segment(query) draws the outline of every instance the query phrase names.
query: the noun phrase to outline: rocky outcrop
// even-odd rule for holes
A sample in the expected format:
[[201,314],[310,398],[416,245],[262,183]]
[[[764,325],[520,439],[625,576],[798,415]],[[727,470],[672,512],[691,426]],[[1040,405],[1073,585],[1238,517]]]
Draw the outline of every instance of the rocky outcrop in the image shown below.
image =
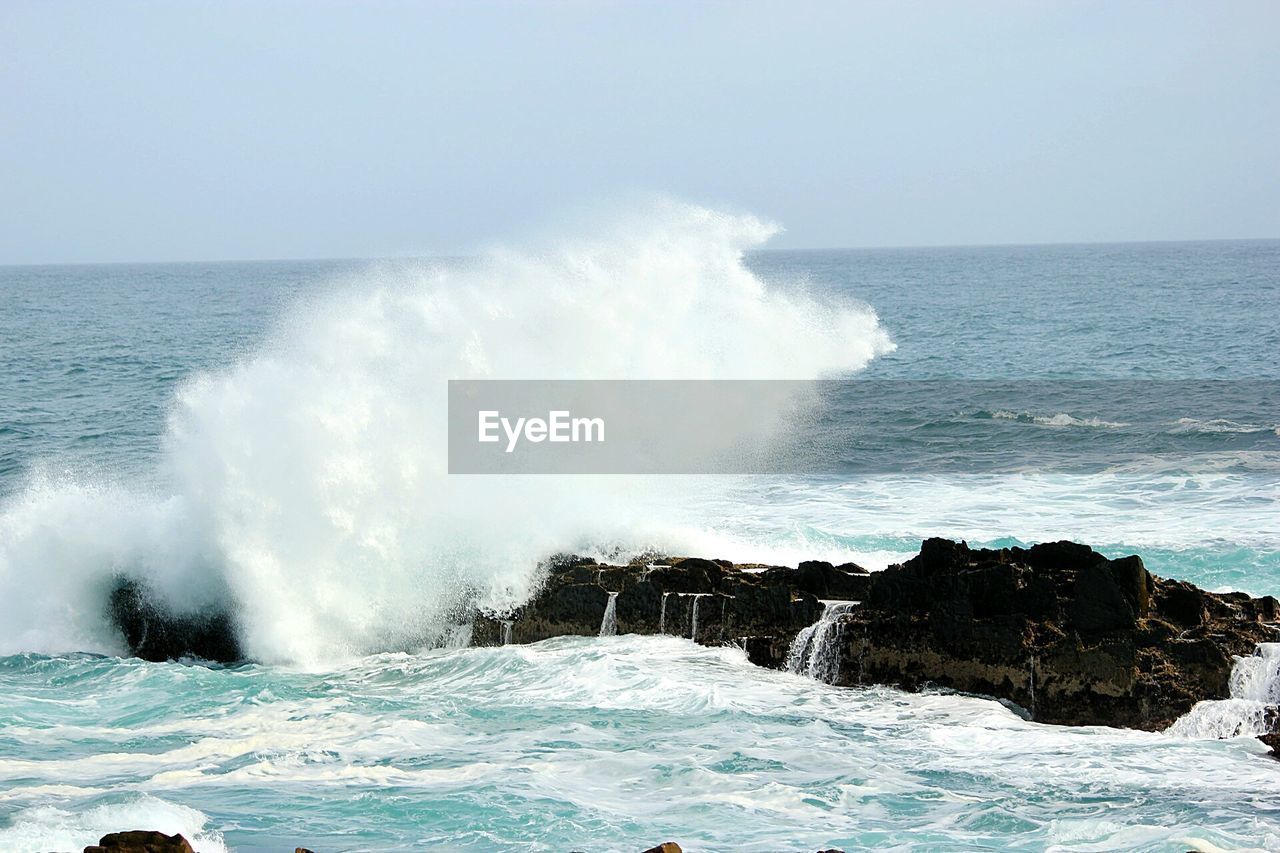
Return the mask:
[[692,558],[607,567],[588,560],[568,560],[553,568],[540,596],[506,617],[481,616],[476,622],[473,643],[533,642],[557,635],[597,635],[613,592],[617,633],[672,633],[710,645],[730,643],[742,646],[754,663],[782,668],[795,635],[819,619],[827,599],[860,601],[860,605],[842,608],[827,627],[837,648],[832,680],[838,685],[889,684],[911,690],[932,687],[995,697],[1014,703],[1038,721],[1063,724],[1099,724],[1152,730],[1165,728],[1200,700],[1226,698],[1234,655],[1249,655],[1258,643],[1276,638],[1277,600],[1235,593],[1215,594],[1151,575],[1137,555],[1111,560],[1081,544],[1063,542],[996,550],[971,549],[963,543],[933,538],[908,562],[869,575],[857,566],[805,561],[796,568],[749,566]]
[[1084,545],[1066,542],[997,550],[970,549],[963,543],[931,538],[915,558],[875,575],[866,602],[840,617],[841,684],[892,683],[913,690],[927,685],[1004,698],[1024,707],[1037,721],[1066,724],[1100,724],[1153,730],[1165,728],[1200,700],[1226,698],[1234,655],[1250,654],[1259,642],[1275,639],[1276,599],[1255,599],[1243,594],[1211,594],[1186,583],[1156,578],[1135,555],[1111,561]]
[[[1083,545],[1067,542],[995,550],[970,548],[964,543],[930,538],[915,558],[872,574],[855,565],[808,561],[794,567],[747,565],[697,558],[649,558],[624,565],[605,565],[585,558],[562,558],[551,565],[540,593],[512,613],[474,615],[472,644],[530,643],[563,635],[594,636],[601,633],[674,634],[708,645],[735,644],[760,666],[784,668],[795,637],[821,620],[820,631],[805,632],[806,656],[812,657],[821,645],[821,664],[807,670],[838,685],[888,684],[911,690],[932,687],[990,696],[1016,704],[1038,721],[1065,724],[1100,724],[1153,730],[1165,728],[1200,700],[1228,698],[1233,656],[1250,654],[1259,643],[1276,639],[1277,600],[1236,593],[1213,594],[1186,583],[1151,576],[1137,555],[1111,560]],[[231,616],[220,612],[180,617],[155,606],[138,583],[121,579],[111,593],[109,611],[135,655],[155,660],[192,656],[223,663],[242,659]],[[860,603],[826,609],[830,600]]]

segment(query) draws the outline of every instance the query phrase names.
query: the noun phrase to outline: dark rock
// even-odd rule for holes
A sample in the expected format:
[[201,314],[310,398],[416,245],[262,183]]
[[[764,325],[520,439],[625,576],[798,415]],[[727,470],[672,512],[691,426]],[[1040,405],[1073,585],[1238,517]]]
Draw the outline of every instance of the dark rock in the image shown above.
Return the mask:
[[821,599],[848,600],[858,600],[867,593],[869,586],[869,573],[857,565],[850,563],[837,567],[826,561],[803,561],[796,570],[784,569],[777,570],[783,575],[796,587]]
[[965,544],[928,539],[918,557],[873,575],[867,604],[842,616],[843,661],[838,684],[885,683],[915,689],[930,685],[1003,698],[1026,708],[1038,721],[1069,724],[1102,724],[1147,729],[1163,729],[1201,699],[1226,698],[1233,654],[1248,653],[1271,632],[1264,625],[1271,603],[1246,596],[1216,596],[1189,585],[1153,578],[1137,556],[1111,560],[1080,544],[1059,541],[1026,549],[969,549]]
[[193,657],[215,662],[228,663],[243,660],[233,619],[226,611],[218,610],[188,614],[176,614],[163,609],[143,585],[129,578],[117,578],[108,598],[108,614],[111,621],[121,630],[132,655],[151,661],[175,660],[184,657]]
[[1261,735],[1256,738],[1269,748],[1269,752],[1267,754],[1280,761],[1280,733],[1270,733],[1272,734]]
[[1150,608],[1152,579],[1139,556],[1133,555],[1112,560],[1108,563],[1113,580],[1126,599],[1136,616],[1141,618],[1146,616]]
[[[862,602],[835,613],[832,624],[839,662],[833,680],[838,685],[886,684],[914,690],[929,686],[994,697],[1022,706],[1039,722],[1162,729],[1202,700],[1227,698],[1233,655],[1251,654],[1259,642],[1271,640],[1278,610],[1276,598],[1204,592],[1191,584],[1152,577],[1137,555],[1111,560],[1084,545],[1062,541],[1022,548],[972,549],[966,543],[934,538],[924,541],[917,557],[871,574],[852,564],[806,561],[795,567],[735,565],[725,560],[650,556],[619,567],[572,556],[547,562],[542,590],[513,613],[475,615],[472,633],[473,644],[530,643],[562,635],[596,636],[612,594],[618,633],[670,634],[708,645],[737,644],[755,664],[781,669],[796,634],[822,617],[825,599]],[[138,582],[121,578],[110,593],[109,613],[135,655],[156,661],[189,655],[226,663],[242,658],[232,619],[228,613],[174,614],[159,607]]]
[[1183,582],[1167,581],[1161,587],[1156,600],[1156,609],[1158,614],[1174,624],[1186,628],[1198,627],[1207,619],[1206,599],[1203,592],[1190,584]]
[[84,853],[194,853],[192,846],[180,833],[170,836],[157,831],[134,830],[130,831],[111,833],[102,837],[97,845],[92,845],[84,848]]
[[[551,569],[543,591],[511,618],[513,642],[531,642],[563,634],[596,635],[611,591],[615,592],[618,633],[665,633],[693,638],[702,644],[737,644],[758,665],[781,668],[796,633],[820,619],[824,599],[861,601],[836,617],[837,685],[889,684],[912,690],[930,686],[995,697],[1021,705],[1038,721],[1067,724],[1102,724],[1145,729],[1162,729],[1201,700],[1227,697],[1233,655],[1248,654],[1272,633],[1265,624],[1276,617],[1276,599],[1204,592],[1191,585],[1152,577],[1137,556],[1110,560],[1085,545],[1063,541],[1023,548],[971,549],[964,543],[930,538],[915,558],[876,574],[820,561],[747,570],[724,561],[679,558],[622,567],[567,563]],[[476,643],[500,643],[501,621],[483,617],[476,622]]]
[[1114,630],[1130,630],[1136,627],[1138,616],[1129,600],[1125,595],[1109,565],[1093,563],[1086,565],[1078,570],[1069,608],[1071,621],[1080,632],[1092,634]]
[[676,842],[665,842],[661,844],[644,851],[642,853],[682,853],[682,849]]

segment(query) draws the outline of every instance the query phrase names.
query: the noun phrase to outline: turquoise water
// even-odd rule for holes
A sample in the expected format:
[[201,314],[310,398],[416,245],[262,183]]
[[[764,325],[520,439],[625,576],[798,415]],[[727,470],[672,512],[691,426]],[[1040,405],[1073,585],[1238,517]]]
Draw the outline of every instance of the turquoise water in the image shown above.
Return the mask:
[[1276,773],[1254,741],[1181,741],[1162,735],[1097,728],[1073,729],[1029,724],[996,702],[962,697],[902,694],[889,689],[846,690],[751,666],[737,649],[704,649],[678,638],[563,638],[532,646],[382,655],[314,674],[253,666],[231,670],[91,658],[9,657],[0,672],[8,707],[5,712],[3,776],[10,822],[0,833],[3,848],[71,846],[137,816],[169,827],[220,832],[228,846],[285,849],[304,841],[315,849],[637,850],[674,837],[689,849],[762,851],[909,846],[937,849],[1192,849],[1196,844],[1273,849],[1280,841]]
[[[961,448],[951,465],[862,470],[767,479],[454,483],[434,468],[440,438],[433,425],[446,377],[469,375],[735,376],[735,369],[794,378],[851,374],[872,379],[1280,380],[1280,242],[779,253],[759,249],[759,223],[697,216],[546,250],[512,250],[479,260],[0,268],[0,665],[0,850],[75,849],[114,829],[147,827],[196,835],[199,848],[636,850],[672,838],[691,850],[809,850],[827,846],[1091,850],[1280,848],[1280,778],[1253,740],[1201,741],[1149,733],[1040,726],[987,699],[839,688],[749,666],[740,653],[667,638],[560,639],[530,647],[444,648],[447,613],[479,588],[494,607],[528,594],[535,558],[562,549],[617,554],[649,547],[742,560],[854,559],[874,569],[913,553],[924,536],[947,535],[993,545],[1071,537],[1115,555],[1138,551],[1155,572],[1216,588],[1280,595],[1280,416],[1264,394],[1242,413],[1205,411],[1209,397],[1174,396],[1150,430],[1195,451],[1119,462],[1091,454],[1124,418],[1095,400],[1032,399],[1016,412],[963,406],[931,427]],[[228,669],[116,659],[120,641],[102,616],[102,592],[116,571],[143,576],[174,608],[229,604],[241,615],[247,648],[263,663]],[[1068,447],[1071,464],[1008,464],[1019,447]]]

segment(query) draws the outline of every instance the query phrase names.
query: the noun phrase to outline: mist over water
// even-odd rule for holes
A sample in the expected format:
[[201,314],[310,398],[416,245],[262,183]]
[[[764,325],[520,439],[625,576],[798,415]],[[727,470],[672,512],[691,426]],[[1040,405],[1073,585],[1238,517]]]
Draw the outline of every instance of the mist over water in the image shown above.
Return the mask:
[[231,366],[197,373],[182,383],[171,406],[154,490],[107,478],[89,484],[43,479],[10,500],[0,516],[0,600],[4,600],[0,652],[118,651],[101,615],[104,592],[114,572],[141,576],[168,605],[188,611],[227,601],[239,619],[247,652],[257,660],[306,663],[433,644],[462,605],[475,601],[499,609],[521,603],[537,583],[536,565],[556,551],[605,546],[635,548],[678,544],[676,527],[652,510],[675,500],[677,481],[594,478],[451,478],[446,475],[446,382],[458,378],[806,378],[848,374],[894,346],[870,309],[849,299],[818,302],[796,289],[769,288],[743,264],[744,252],[763,243],[775,229],[758,220],[669,201],[602,225],[599,232],[450,264],[393,264],[365,271],[294,307],[268,338]]

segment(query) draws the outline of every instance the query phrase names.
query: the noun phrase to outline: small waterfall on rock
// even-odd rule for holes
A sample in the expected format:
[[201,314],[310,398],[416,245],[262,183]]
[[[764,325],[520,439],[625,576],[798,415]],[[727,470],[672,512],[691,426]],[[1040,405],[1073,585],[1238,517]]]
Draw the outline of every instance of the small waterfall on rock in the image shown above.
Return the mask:
[[1230,699],[1201,701],[1168,728],[1166,732],[1177,736],[1199,738],[1226,738],[1240,736],[1254,736],[1269,733],[1280,721],[1280,642],[1259,643],[1253,655],[1237,658],[1230,677]]
[[692,595],[694,600],[693,602],[691,620],[691,628],[690,639],[696,641],[697,637],[699,604],[700,599],[707,596],[707,593],[696,593]]
[[669,592],[664,592],[662,596],[660,610],[660,618],[658,632],[661,636],[666,634],[665,627],[667,600],[669,596],[674,593]]
[[838,617],[860,603],[849,601],[823,601],[825,608],[819,621],[803,629],[793,641],[788,653],[787,671],[798,674],[806,674],[815,679],[827,683],[833,683],[838,675],[840,659],[838,639],[839,635]]
[[616,600],[619,593],[610,591],[608,600],[599,631],[599,636],[615,636],[617,632],[616,609]]
[[502,620],[502,645],[511,645],[513,624],[513,620]]

